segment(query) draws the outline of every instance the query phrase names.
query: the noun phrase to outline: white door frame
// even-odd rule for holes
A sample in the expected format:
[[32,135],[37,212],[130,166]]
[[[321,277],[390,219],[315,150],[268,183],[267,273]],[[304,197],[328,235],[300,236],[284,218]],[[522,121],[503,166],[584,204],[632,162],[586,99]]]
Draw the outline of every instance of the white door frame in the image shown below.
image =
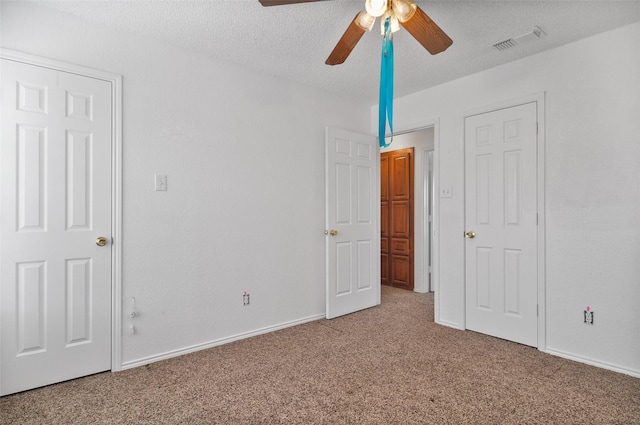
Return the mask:
[[422,154],[422,173],[423,195],[423,234],[421,235],[423,240],[423,265],[422,269],[423,277],[423,282],[425,292],[432,292],[434,288],[431,270],[433,261],[432,252],[433,239],[429,233],[429,228],[433,229],[433,201],[434,197],[433,174],[433,159],[435,148],[435,143],[433,150],[423,149]]
[[111,252],[112,256],[111,271],[111,306],[111,371],[121,371],[121,327],[122,259],[122,76],[115,74],[77,65],[57,61],[6,49],[0,49],[0,58],[70,73],[106,81],[111,83],[112,116],[111,121],[111,184],[112,188],[111,209]]
[[[545,263],[545,209],[545,92],[539,92],[519,98],[476,108],[463,112],[460,121],[461,134],[464,139],[464,129],[465,119],[471,116],[495,111],[535,102],[537,107],[538,132],[537,137],[537,211],[538,215],[537,238],[537,263],[538,327],[537,333],[538,343],[537,350],[546,351],[546,296]],[[462,292],[463,317],[463,328],[466,329],[466,280]],[[463,167],[463,182],[465,178],[466,163]],[[466,252],[464,256],[463,264],[466,264]],[[462,140],[462,146],[464,146],[464,140]],[[464,237],[461,232],[460,238]],[[463,198],[467,197],[465,192]]]

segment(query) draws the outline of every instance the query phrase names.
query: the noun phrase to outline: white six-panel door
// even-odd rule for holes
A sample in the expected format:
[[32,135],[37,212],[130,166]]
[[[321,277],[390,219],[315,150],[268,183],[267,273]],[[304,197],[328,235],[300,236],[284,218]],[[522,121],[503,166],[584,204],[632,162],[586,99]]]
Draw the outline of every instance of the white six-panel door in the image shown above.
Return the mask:
[[465,118],[465,155],[466,317],[466,328],[532,346],[537,346],[537,296],[538,292],[537,235],[537,111],[535,101],[527,104],[472,116]]
[[326,256],[327,265],[326,318],[332,318],[374,306],[380,303],[380,239],[379,216],[379,154],[376,138],[329,127],[326,133]]
[[[2,100],[0,212],[1,216],[0,239],[0,297],[1,313],[0,394],[4,395],[111,369],[111,86],[109,82],[9,60],[1,59]],[[104,247],[96,245],[98,237],[106,238]]]

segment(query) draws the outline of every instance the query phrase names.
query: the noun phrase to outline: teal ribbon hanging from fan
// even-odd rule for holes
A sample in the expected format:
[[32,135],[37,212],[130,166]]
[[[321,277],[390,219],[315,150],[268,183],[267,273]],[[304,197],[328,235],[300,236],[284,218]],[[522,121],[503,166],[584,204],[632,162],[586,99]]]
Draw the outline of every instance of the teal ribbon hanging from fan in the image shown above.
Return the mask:
[[[392,36],[390,17],[387,17],[384,23],[384,34],[382,46],[381,68],[380,89],[379,112],[379,142],[381,147],[386,147],[390,145],[393,140],[393,126],[392,122],[393,108],[393,96],[394,64]],[[389,143],[386,143],[385,137],[386,133],[387,119],[391,136]]]

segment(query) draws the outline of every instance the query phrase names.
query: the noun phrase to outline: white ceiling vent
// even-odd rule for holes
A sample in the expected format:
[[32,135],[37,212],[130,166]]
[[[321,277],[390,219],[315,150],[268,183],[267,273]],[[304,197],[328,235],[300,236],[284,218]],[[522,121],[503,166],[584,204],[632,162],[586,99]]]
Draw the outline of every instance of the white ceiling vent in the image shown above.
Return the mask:
[[514,40],[510,38],[511,39],[504,40],[493,45],[494,48],[501,51],[514,47],[517,45],[514,41]]
[[546,36],[546,33],[539,27],[535,26],[523,33],[518,35],[499,42],[492,46],[498,50],[503,51],[511,48],[521,44],[525,44],[537,40]]

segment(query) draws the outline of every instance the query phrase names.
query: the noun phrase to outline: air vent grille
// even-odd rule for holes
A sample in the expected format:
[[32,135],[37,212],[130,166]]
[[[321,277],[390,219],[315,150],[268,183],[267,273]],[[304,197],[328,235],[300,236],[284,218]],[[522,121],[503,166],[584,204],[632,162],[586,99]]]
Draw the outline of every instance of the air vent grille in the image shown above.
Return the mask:
[[510,39],[504,40],[493,45],[494,48],[500,51],[503,51],[516,46],[517,44],[511,37]]
[[503,51],[519,45],[527,44],[540,39],[546,36],[546,34],[539,26],[535,26],[520,34],[509,38],[494,44],[493,45],[494,48],[500,51]]

